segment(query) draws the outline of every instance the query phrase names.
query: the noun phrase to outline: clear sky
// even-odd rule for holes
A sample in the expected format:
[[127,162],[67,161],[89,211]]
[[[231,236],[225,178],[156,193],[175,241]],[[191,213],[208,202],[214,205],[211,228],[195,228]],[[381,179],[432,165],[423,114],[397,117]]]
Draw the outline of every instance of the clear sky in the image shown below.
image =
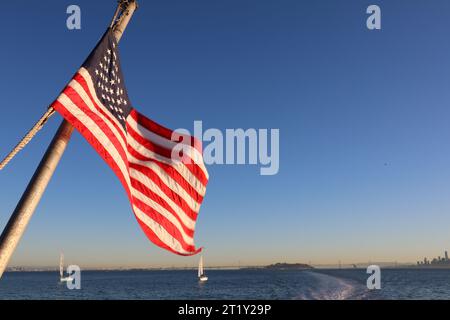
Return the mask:
[[[450,37],[450,2],[446,0],[421,1],[247,0],[140,0],[140,6],[120,43],[122,64],[130,98],[139,111],[168,127],[193,129],[193,120],[202,120],[204,128],[280,128],[280,172],[274,176],[259,176],[259,167],[247,165],[209,166],[210,182],[196,228],[196,245],[205,247],[206,264],[237,265],[270,263],[278,261],[324,263],[378,261],[415,261],[420,258],[441,255],[445,248],[450,250]],[[67,261],[84,267],[173,266],[193,266],[199,257],[179,257],[156,247],[148,241],[136,222],[124,191],[117,178],[87,143],[76,132],[12,260],[10,265],[57,266],[60,251],[64,251]],[[0,154],[5,155],[38,118],[63,88],[106,29],[114,12],[116,1],[9,1],[2,4],[0,64],[2,75],[0,79],[2,122],[0,129]],[[0,228],[4,226],[62,118],[58,115],[53,118],[37,136],[0,175]],[[77,3],[82,9],[82,31],[69,31],[66,27],[66,7]],[[369,31],[366,27],[366,7],[377,3],[382,9],[382,31]]]

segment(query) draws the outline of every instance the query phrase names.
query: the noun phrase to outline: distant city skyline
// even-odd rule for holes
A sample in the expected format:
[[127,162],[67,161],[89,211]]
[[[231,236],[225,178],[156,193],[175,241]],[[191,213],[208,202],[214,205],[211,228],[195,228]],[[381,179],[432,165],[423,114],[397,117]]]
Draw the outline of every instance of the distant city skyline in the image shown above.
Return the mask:
[[[348,264],[366,261],[390,261],[415,264],[424,257],[437,257],[450,248],[450,148],[448,144],[450,108],[450,4],[447,0],[425,1],[376,1],[382,12],[382,30],[368,30],[366,24],[368,3],[357,0],[343,1],[258,1],[157,0],[142,1],[120,44],[122,66],[130,100],[139,111],[166,127],[193,130],[194,120],[202,121],[204,129],[280,129],[279,171],[273,176],[261,176],[261,165],[208,165],[209,183],[196,228],[195,244],[204,247],[205,265],[265,265],[277,262],[323,264]],[[76,264],[83,268],[195,267],[200,256],[182,257],[161,250],[148,241],[138,226],[120,183],[111,171],[79,134],[75,133],[11,261],[10,266],[58,266],[59,252],[64,252],[67,264]],[[2,114],[5,120],[0,127],[0,157],[5,156],[58,95],[106,29],[115,10],[116,1],[75,1],[82,11],[81,30],[67,30],[66,9],[73,1],[39,1],[4,2],[3,9],[7,14],[0,20],[2,75],[0,79]],[[0,174],[0,228],[3,229],[61,120],[59,114],[51,119],[33,140]]]

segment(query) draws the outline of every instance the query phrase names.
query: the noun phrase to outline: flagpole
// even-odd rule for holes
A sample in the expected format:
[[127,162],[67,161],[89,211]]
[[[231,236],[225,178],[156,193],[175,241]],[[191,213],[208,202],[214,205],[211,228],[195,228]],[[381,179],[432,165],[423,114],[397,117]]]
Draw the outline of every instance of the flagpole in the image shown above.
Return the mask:
[[[46,188],[65,150],[73,131],[73,126],[64,119],[57,132],[52,140],[28,185],[3,231],[0,237],[0,279],[3,274],[13,253],[25,230]],[[137,8],[137,3],[133,0],[119,0],[119,6],[114,15],[113,20],[111,25],[114,25],[114,34],[118,42],[119,42],[134,12]],[[122,10],[120,17],[118,13]]]

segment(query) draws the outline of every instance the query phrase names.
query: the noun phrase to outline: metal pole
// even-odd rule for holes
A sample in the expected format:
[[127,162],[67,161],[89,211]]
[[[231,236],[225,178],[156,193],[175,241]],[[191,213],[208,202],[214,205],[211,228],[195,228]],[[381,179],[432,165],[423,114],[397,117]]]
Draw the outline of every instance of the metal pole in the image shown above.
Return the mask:
[[[73,131],[73,126],[64,119],[59,128],[34,174],[0,237],[0,279],[12,255],[26,228],[57,166],[65,150]],[[122,6],[124,2],[127,4],[114,29],[115,38],[119,41],[137,6],[135,1],[120,1],[118,6]]]

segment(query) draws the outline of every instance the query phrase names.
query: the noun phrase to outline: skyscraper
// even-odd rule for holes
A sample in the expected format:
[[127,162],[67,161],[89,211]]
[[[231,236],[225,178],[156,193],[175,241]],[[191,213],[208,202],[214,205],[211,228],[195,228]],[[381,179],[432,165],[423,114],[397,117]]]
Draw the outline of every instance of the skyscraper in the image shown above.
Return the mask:
[[448,253],[449,252],[445,251],[445,260],[448,261],[449,260],[448,257]]

